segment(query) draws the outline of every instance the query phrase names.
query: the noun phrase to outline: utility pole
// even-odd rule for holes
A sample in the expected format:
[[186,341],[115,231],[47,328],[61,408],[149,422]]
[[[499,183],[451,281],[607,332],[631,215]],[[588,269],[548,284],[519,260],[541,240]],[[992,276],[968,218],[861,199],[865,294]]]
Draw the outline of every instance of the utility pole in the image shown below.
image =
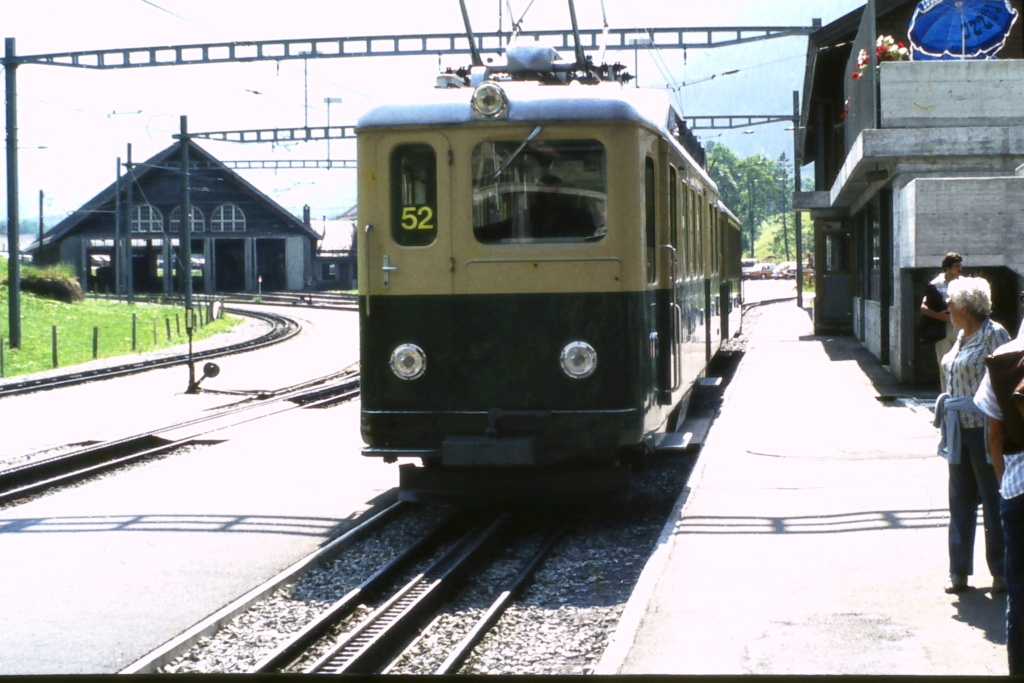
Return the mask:
[[190,139],[188,134],[187,115],[180,116],[180,131],[182,182],[181,195],[181,238],[180,251],[183,270],[182,287],[184,298],[186,329],[189,347],[188,354],[188,385],[185,393],[190,394],[200,393],[196,380],[195,365],[193,355],[193,336],[195,325],[195,311],[193,305],[191,240],[192,236],[192,217],[190,193],[189,153]]
[[[323,99],[327,107],[327,129],[329,132],[331,125],[330,120],[331,104],[342,104],[342,98],[334,97],[327,97]],[[327,168],[332,169],[331,156],[331,139],[328,133],[327,138]]]
[[133,205],[134,201],[133,190],[135,184],[134,169],[132,159],[132,146],[129,142],[127,146],[126,168],[127,182],[125,208],[126,219],[123,231],[124,243],[123,248],[124,252],[125,266],[123,273],[125,280],[126,299],[129,304],[134,304],[134,260],[132,240],[134,209]]
[[122,255],[123,251],[122,244],[123,219],[121,201],[122,192],[121,175],[121,157],[117,157],[116,161],[115,178],[115,234],[114,247],[111,259],[111,265],[114,276],[114,288],[119,302],[124,283],[123,272],[124,265]]
[[780,212],[782,220],[782,225],[783,243],[785,255],[785,261],[791,261],[790,242],[788,236],[787,216],[788,206],[786,199],[787,193],[787,182],[786,157],[784,152],[780,157],[779,161],[780,179]]
[[748,178],[748,192],[747,196],[748,212],[748,220],[750,228],[749,242],[750,248],[750,257],[755,259],[755,239],[754,216],[754,202],[753,189],[756,183],[753,177],[752,169],[749,167],[747,172]]
[[39,189],[39,226],[38,245],[37,249],[42,246],[44,231],[45,231],[44,220],[44,191]]
[[10,348],[20,348],[22,343],[21,324],[20,251],[20,223],[18,194],[17,113],[16,101],[17,97],[16,78],[17,61],[15,57],[15,38],[5,38],[5,56],[3,63],[5,70],[7,138],[6,142],[7,180],[8,254],[8,293],[9,323],[8,336]]
[[[799,120],[800,122],[800,108],[799,91],[793,91],[793,99],[794,157],[793,161],[794,169],[794,192],[801,192],[801,165]],[[795,211],[795,244],[797,269],[796,277],[797,307],[803,308],[803,275],[802,220],[800,211]]]

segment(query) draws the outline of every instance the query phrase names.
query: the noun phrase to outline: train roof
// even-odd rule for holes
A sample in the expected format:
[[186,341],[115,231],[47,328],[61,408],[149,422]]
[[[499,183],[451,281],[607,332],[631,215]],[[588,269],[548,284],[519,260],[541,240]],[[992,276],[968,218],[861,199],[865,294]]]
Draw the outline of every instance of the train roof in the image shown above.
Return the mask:
[[[651,128],[675,142],[693,162],[693,157],[678,140],[677,134],[681,121],[666,92],[659,90],[640,89],[612,82],[589,85],[577,83],[566,85],[547,85],[529,81],[502,81],[497,84],[509,95],[508,114],[501,120],[528,123],[543,121],[632,121]],[[382,104],[370,109],[358,119],[356,131],[386,127],[457,125],[482,122],[481,118],[473,113],[470,102],[473,90],[469,88],[436,88],[404,92],[401,101]],[[701,169],[707,181],[714,184]]]
[[[525,122],[571,120],[624,120],[640,122],[666,133],[672,106],[665,92],[630,88],[616,83],[559,85],[544,85],[533,82],[510,82],[498,83],[509,96],[508,116],[504,120]],[[472,113],[470,101],[473,90],[466,88],[438,88],[403,94],[402,102],[386,103],[373,108],[359,118],[357,128],[420,125],[451,125],[481,121]]]

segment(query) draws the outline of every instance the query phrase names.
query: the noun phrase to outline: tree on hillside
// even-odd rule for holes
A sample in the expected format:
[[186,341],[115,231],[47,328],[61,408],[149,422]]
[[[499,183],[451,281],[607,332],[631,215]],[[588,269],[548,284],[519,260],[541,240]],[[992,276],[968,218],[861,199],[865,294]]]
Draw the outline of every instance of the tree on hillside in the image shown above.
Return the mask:
[[[791,209],[793,178],[790,161],[784,152],[776,161],[760,155],[740,158],[724,145],[710,143],[707,152],[709,173],[718,185],[721,199],[737,215],[743,226],[743,249],[753,257],[768,259],[793,260],[790,238],[795,221]],[[780,243],[768,252],[763,254],[760,237],[769,223],[781,223],[781,228],[777,233]]]
[[736,213],[740,205],[741,195],[736,174],[740,161],[729,148],[721,144],[709,143],[706,153],[707,161],[707,170],[718,186],[719,194],[723,202]]
[[784,151],[777,161],[777,169],[779,173],[779,182],[780,188],[778,212],[781,216],[783,249],[784,253],[784,261],[791,261],[791,255],[787,221],[787,215],[791,206],[792,188],[792,179],[789,170],[789,161]]

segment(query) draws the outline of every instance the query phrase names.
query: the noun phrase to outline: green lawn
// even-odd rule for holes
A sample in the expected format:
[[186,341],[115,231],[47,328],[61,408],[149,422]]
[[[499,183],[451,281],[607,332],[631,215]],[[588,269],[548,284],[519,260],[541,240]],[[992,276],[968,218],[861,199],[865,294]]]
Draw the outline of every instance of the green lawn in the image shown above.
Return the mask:
[[[64,367],[93,360],[94,328],[97,339],[97,358],[124,356],[187,343],[184,311],[183,307],[140,303],[132,305],[100,300],[90,300],[68,304],[21,292],[21,349],[11,349],[9,343],[9,319],[8,288],[5,283],[0,288],[0,334],[3,358],[2,376],[8,377],[53,369],[53,330],[56,325],[58,367]],[[194,329],[193,339],[203,339],[228,330],[242,321],[240,317],[227,315],[220,319]],[[135,318],[135,345],[133,350],[133,314]],[[204,309],[197,305],[197,317]]]

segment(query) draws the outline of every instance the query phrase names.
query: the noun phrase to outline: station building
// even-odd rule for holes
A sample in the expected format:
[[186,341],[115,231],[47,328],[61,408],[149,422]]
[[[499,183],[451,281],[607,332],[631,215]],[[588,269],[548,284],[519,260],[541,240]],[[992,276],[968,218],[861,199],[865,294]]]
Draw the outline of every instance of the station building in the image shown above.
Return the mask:
[[810,38],[801,113],[800,156],[804,164],[814,163],[815,191],[796,194],[795,208],[810,213],[815,228],[815,330],[817,334],[852,333],[903,383],[930,384],[939,382],[934,349],[917,345],[915,330],[926,283],[941,272],[941,259],[950,250],[964,255],[964,274],[987,277],[993,288],[994,317],[1015,336],[1021,316],[1019,294],[1024,286],[1024,97],[1024,35],[1021,0],[1008,0],[1006,7],[1018,14],[996,58],[880,61],[874,71],[857,64],[861,51],[874,50],[879,36],[888,36],[909,46],[908,32],[918,0],[872,0],[868,5],[818,30]]
[[[85,292],[173,293],[181,290],[183,268],[180,252],[183,178],[180,141],[144,162],[132,165],[128,172],[46,233],[31,250],[36,265],[73,264]],[[293,215],[196,144],[189,140],[189,198],[192,206],[191,242],[193,289],[196,293],[302,290],[316,286],[314,262],[319,236],[309,225],[307,209],[303,220]]]

